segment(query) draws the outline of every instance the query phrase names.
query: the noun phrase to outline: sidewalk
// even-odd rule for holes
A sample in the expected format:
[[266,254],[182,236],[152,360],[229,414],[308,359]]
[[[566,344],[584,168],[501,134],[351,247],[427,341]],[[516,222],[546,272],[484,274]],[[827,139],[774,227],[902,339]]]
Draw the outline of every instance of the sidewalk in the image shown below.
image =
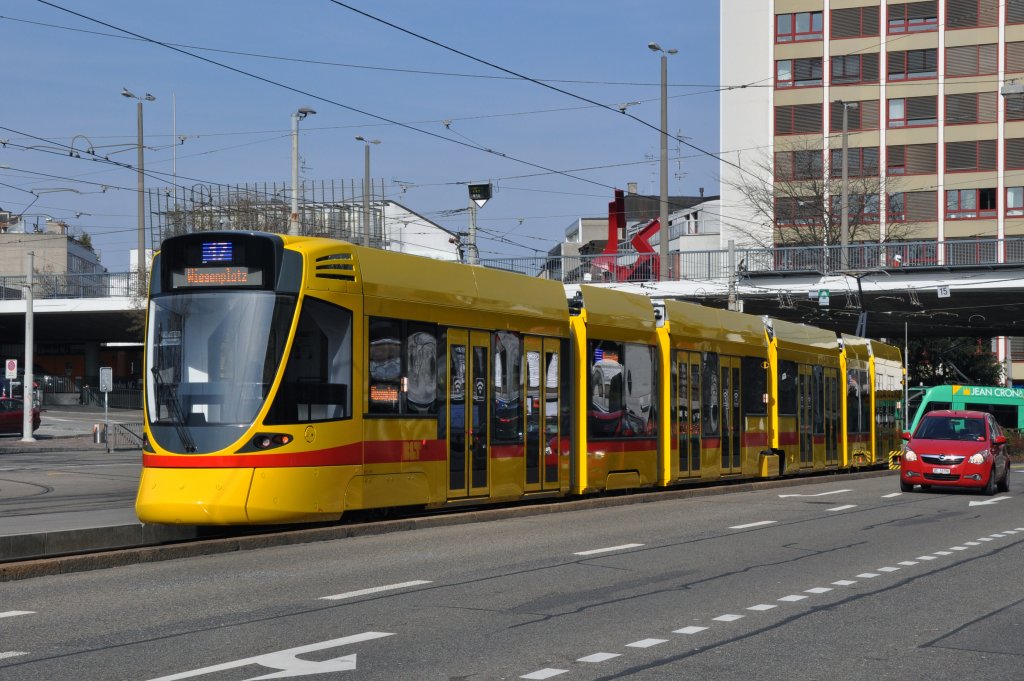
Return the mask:
[[[0,455],[22,453],[105,450],[107,445],[94,443],[94,426],[104,423],[105,415],[104,410],[91,405],[47,405],[42,407],[40,427],[33,434],[34,442],[24,442],[19,434],[0,434]],[[110,424],[125,423],[141,424],[143,420],[143,410],[125,409],[110,409],[106,414]]]

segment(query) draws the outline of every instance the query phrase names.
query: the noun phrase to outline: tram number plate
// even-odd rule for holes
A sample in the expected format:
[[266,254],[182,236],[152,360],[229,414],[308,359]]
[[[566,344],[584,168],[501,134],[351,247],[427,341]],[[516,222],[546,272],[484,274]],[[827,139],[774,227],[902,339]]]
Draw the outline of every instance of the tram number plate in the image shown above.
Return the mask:
[[951,469],[947,468],[933,468],[932,473],[938,475],[948,475],[951,473]]

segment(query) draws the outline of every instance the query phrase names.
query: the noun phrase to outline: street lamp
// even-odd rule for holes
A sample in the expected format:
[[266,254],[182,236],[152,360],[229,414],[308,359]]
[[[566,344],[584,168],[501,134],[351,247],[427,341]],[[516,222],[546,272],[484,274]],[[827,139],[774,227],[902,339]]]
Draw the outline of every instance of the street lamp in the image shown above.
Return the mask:
[[841,162],[842,166],[841,185],[841,216],[840,241],[841,245],[840,260],[840,270],[845,271],[849,269],[848,255],[849,237],[849,187],[848,164],[848,115],[849,109],[855,109],[859,106],[858,102],[852,101],[835,100],[843,106],[842,129],[842,143]]
[[370,214],[369,199],[371,178],[370,175],[370,145],[374,145],[382,143],[379,139],[367,139],[361,135],[357,135],[354,139],[364,142],[364,174],[363,197],[363,245],[369,248],[370,244],[369,230],[370,232]]
[[660,182],[659,227],[660,236],[659,251],[659,279],[664,281],[669,279],[668,173],[667,90],[667,56],[676,54],[679,50],[673,49],[664,50],[657,42],[650,42],[648,46],[650,50],[661,53],[661,107],[660,136]]
[[144,178],[143,116],[143,101],[155,101],[156,97],[148,93],[138,96],[124,87],[120,95],[137,100],[137,198],[138,264],[140,296],[144,288],[146,282],[145,231]]
[[298,122],[308,116],[317,112],[309,107],[301,107],[291,115],[292,123],[292,183],[291,212],[288,230],[288,235],[299,236],[300,230],[298,200],[298,171]]

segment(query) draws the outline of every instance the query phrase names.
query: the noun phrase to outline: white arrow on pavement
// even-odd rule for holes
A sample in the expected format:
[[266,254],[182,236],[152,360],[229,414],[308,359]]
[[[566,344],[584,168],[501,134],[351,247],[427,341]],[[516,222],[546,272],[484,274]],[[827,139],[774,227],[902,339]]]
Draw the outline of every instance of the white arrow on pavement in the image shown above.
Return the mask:
[[969,507],[980,505],[993,505],[998,502],[1007,499],[1012,498],[1009,496],[1002,496],[996,497],[983,501],[973,501],[969,502]]
[[299,659],[298,655],[365,641],[388,637],[394,634],[383,632],[365,632],[360,634],[274,652],[167,676],[160,677],[150,681],[176,681],[204,676],[226,670],[239,668],[254,664],[279,670],[265,675],[250,677],[245,681],[253,681],[310,676],[356,669],[356,655],[352,654],[321,661],[311,661]]

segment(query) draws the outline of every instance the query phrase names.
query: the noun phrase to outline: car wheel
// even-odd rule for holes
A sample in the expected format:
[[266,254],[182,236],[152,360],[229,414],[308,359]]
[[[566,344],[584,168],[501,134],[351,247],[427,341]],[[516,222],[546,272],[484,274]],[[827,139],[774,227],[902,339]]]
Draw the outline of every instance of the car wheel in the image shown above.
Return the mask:
[[909,493],[913,491],[914,485],[906,482],[901,479],[900,482],[900,491],[905,493]]
[[1009,477],[1011,470],[1010,465],[1008,462],[1004,471],[1004,475],[997,485],[998,492],[1005,493],[1009,491]]
[[996,473],[994,467],[990,472],[988,480],[985,486],[982,491],[982,494],[986,496],[993,496],[996,492]]

